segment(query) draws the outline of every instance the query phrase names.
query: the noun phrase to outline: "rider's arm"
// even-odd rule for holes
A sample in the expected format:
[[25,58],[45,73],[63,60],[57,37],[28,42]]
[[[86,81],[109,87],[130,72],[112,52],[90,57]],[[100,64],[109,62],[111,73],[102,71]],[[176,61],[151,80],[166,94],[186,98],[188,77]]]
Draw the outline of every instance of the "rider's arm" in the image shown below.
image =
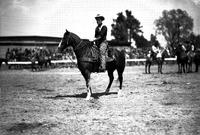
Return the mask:
[[152,46],[152,48],[153,52],[157,53],[158,51],[158,49],[154,46]]
[[186,49],[184,45],[182,45],[183,50],[186,51]]

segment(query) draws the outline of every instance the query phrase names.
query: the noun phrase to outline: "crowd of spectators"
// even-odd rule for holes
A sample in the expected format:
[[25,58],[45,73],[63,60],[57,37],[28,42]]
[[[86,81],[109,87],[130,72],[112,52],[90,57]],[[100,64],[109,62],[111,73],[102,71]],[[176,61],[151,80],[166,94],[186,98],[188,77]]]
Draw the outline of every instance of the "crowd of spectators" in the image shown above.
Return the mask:
[[[36,52],[43,51],[44,51],[46,55],[50,56],[52,60],[62,60],[71,59],[75,59],[75,56],[72,50],[67,50],[67,52],[61,55],[56,55],[55,49],[51,49],[40,47],[37,47],[33,48],[24,48],[26,49],[18,48],[11,48],[13,49],[8,48],[6,54],[6,58],[10,61],[30,61],[31,56]],[[132,48],[128,51],[126,51],[126,55],[127,59],[134,59],[145,58],[147,50],[146,49],[142,49]]]
[[11,48],[13,49],[8,48],[6,52],[6,56],[5,56],[8,61],[30,61],[31,58],[35,53],[43,51],[41,52],[45,52],[44,53],[42,53],[49,57],[51,57],[52,60],[61,59],[65,59],[63,58],[65,57],[56,55],[55,50],[53,49],[49,49],[41,47],[36,47],[34,48],[25,48],[24,50],[21,48]]
[[126,58],[129,59],[141,59],[146,57],[148,51],[149,50],[145,48],[145,49],[136,48],[132,48],[128,51],[126,51]]

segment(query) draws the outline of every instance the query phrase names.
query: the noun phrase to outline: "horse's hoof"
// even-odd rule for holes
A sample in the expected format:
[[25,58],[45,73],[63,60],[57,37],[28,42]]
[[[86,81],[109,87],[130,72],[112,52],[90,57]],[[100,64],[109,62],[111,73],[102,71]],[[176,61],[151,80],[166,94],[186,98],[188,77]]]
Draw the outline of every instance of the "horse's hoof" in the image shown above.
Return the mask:
[[109,89],[106,89],[105,94],[108,94],[109,93]]
[[122,90],[119,90],[118,93],[118,97],[122,97],[123,95],[123,94]]
[[91,95],[89,94],[90,95],[86,95],[88,96],[84,99],[88,101],[92,99]]
[[91,97],[86,97],[85,100],[88,101],[92,99]]

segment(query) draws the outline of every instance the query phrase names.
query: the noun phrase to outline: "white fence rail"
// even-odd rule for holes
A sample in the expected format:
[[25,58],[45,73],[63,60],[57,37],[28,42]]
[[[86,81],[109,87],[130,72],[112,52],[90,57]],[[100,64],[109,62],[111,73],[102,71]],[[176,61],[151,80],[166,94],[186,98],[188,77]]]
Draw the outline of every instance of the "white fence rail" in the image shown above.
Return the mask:
[[[72,60],[74,61],[70,60],[52,60],[51,62],[56,64],[59,63],[75,63],[78,61],[76,60]],[[29,61],[25,61],[27,62],[8,62],[8,64],[13,65],[28,65],[32,63]],[[147,60],[145,59],[126,59],[126,63],[135,62],[144,62]],[[174,61],[177,59],[175,58],[165,58],[165,61]],[[3,64],[5,64],[4,61]],[[37,64],[37,61],[36,62]]]

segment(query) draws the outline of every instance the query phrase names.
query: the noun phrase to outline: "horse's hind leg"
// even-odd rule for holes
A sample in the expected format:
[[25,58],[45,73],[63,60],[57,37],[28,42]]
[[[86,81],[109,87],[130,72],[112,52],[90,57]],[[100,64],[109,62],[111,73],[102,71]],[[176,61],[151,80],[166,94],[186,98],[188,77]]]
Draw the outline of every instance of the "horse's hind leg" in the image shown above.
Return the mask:
[[148,63],[146,59],[145,66],[145,72],[147,75],[147,69]]
[[178,64],[178,73],[182,73],[182,68],[181,64]]
[[180,65],[182,66],[183,73],[186,73],[186,65],[184,64]]
[[149,63],[148,68],[148,73],[150,74],[151,73],[150,69],[151,67],[151,63]]
[[118,77],[120,84],[119,89],[122,89],[123,77],[123,73],[122,72],[118,72]]
[[150,63],[146,62],[145,65],[145,73],[147,74],[149,70]]
[[196,61],[195,66],[195,72],[198,72],[198,67],[199,65]]
[[118,70],[118,77],[120,84],[118,93],[118,97],[120,97],[122,94],[122,90],[123,76],[123,72],[119,72]]
[[105,92],[106,93],[108,93],[110,90],[110,88],[114,79],[113,72],[115,71],[108,71],[109,81],[109,83]]

